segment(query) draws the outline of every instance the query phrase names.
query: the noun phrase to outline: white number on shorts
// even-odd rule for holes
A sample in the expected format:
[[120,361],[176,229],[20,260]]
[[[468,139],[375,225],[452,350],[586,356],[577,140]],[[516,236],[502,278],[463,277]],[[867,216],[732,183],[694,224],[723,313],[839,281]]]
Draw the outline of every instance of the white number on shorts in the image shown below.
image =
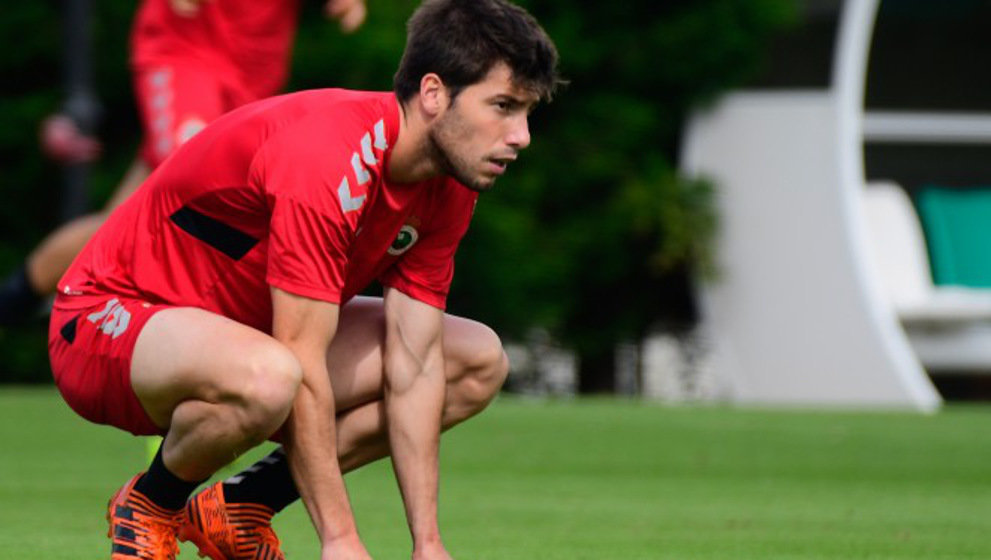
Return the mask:
[[125,332],[129,324],[131,315],[123,306],[116,297],[107,302],[106,306],[102,311],[91,314],[87,316],[87,320],[95,324],[105,334],[115,338]]

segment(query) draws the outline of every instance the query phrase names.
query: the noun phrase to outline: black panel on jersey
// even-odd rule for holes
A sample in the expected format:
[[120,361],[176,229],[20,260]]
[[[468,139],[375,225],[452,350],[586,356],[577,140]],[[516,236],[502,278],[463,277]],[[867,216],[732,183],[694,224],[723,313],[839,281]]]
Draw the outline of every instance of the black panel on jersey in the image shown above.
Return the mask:
[[186,232],[235,260],[239,260],[243,257],[258,243],[257,239],[212,217],[208,216],[188,207],[183,207],[170,216],[170,220]]
[[75,316],[71,320],[64,324],[60,331],[61,336],[70,344],[72,344],[76,338],[77,324],[80,316]]

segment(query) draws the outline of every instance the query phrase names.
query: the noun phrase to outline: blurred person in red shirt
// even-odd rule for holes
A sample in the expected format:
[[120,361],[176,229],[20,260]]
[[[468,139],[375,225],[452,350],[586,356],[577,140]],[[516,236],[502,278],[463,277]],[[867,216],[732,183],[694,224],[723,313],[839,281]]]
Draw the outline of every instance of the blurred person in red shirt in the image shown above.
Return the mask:
[[[58,281],[82,247],[118,205],[131,195],[154,169],[178,147],[215,118],[243,104],[279,93],[286,83],[293,39],[296,32],[300,0],[144,0],[139,7],[131,30],[130,63],[134,89],[140,113],[143,135],[139,154],[102,210],[68,221],[47,236],[0,286],[0,325],[18,324],[37,311],[43,299],[52,294]],[[40,137],[42,152],[61,163],[90,162],[100,156],[100,141],[80,131],[71,118],[57,113],[42,123]],[[356,31],[364,21],[367,12],[364,0],[327,0],[324,11],[329,18],[338,19],[343,32]]]

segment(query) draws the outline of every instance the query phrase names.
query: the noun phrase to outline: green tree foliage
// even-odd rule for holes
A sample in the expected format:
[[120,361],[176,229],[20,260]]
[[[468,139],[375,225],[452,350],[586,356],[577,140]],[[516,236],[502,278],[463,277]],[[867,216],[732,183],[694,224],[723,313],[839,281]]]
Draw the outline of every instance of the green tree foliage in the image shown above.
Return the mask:
[[535,112],[532,122],[534,143],[500,186],[479,207],[477,220],[462,251],[454,301],[516,336],[535,323],[544,326],[579,353],[582,391],[612,390],[613,349],[619,340],[637,340],[653,325],[682,328],[694,320],[690,275],[711,271],[711,241],[715,228],[711,185],[678,177],[675,167],[680,132],[689,110],[757,71],[768,36],[795,17],[790,0],[704,0],[673,2],[642,0],[615,3],[566,0],[532,0],[526,3],[556,41],[562,54],[562,70],[572,84],[557,100]]
[[[460,255],[450,311],[478,318],[510,337],[520,336],[533,326],[543,326],[583,354],[586,390],[609,386],[609,369],[596,370],[616,340],[634,339],[656,322],[676,324],[691,319],[687,274],[706,262],[715,225],[711,210],[712,186],[679,178],[675,169],[680,128],[689,109],[744,79],[757,67],[767,36],[793,18],[793,0],[710,0],[595,2],[588,0],[520,0],[541,21],[560,49],[563,75],[572,83],[549,105],[539,108],[530,121],[534,142],[494,191],[484,196]],[[8,5],[0,29],[8,47],[0,56],[0,117],[6,126],[0,133],[0,187],[8,202],[0,207],[0,272],[10,271],[56,222],[60,175],[57,168],[44,160],[37,149],[37,126],[45,115],[58,108],[61,98],[59,2],[30,2]],[[324,87],[388,90],[404,43],[404,22],[418,3],[413,0],[371,0],[368,23],[355,35],[343,35],[322,17],[320,1],[304,2],[289,89]],[[100,131],[106,152],[91,174],[94,208],[110,194],[136,150],[139,132],[127,65],[127,43],[134,2],[94,2],[93,28],[96,82],[105,113]],[[5,355],[5,380],[49,380],[42,323],[0,331],[0,351]]]

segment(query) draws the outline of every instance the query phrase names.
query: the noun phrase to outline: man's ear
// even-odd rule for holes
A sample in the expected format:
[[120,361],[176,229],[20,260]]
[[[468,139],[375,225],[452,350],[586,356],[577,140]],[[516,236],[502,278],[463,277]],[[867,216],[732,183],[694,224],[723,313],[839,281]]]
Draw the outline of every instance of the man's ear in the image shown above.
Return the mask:
[[449,105],[449,99],[448,90],[438,75],[434,73],[428,73],[421,78],[420,87],[420,102],[424,111],[431,117],[435,117],[441,114]]

